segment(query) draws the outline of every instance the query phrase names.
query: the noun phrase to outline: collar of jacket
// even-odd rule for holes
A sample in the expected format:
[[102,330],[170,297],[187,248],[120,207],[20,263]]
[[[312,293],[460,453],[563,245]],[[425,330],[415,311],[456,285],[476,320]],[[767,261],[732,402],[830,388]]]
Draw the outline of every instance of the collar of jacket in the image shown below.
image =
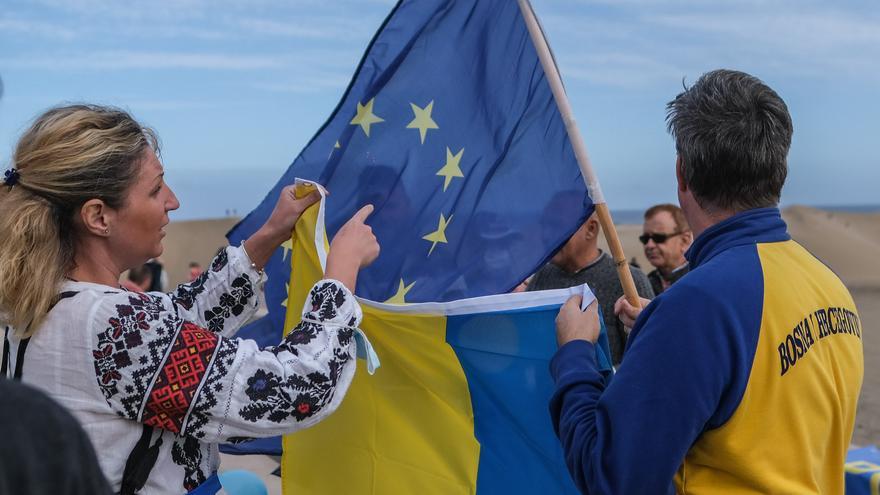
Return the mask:
[[684,255],[689,262],[691,270],[708,261],[716,255],[728,249],[739,246],[760,243],[787,241],[791,239],[787,231],[787,227],[777,207],[769,207],[748,210],[737,214],[708,228],[697,237],[692,245]]

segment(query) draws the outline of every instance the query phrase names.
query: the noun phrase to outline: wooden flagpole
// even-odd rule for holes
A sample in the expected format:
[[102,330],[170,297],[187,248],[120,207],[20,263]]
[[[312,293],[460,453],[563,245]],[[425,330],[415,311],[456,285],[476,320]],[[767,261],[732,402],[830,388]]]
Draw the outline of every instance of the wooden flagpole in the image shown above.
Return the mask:
[[519,6],[563,120],[577,161],[580,168],[617,268],[618,275],[625,295],[629,303],[637,308],[641,306],[628,264],[608,207],[601,190],[599,182],[593,170],[581,135],[577,126],[557,68],[553,59],[549,46],[528,0],[518,0]]

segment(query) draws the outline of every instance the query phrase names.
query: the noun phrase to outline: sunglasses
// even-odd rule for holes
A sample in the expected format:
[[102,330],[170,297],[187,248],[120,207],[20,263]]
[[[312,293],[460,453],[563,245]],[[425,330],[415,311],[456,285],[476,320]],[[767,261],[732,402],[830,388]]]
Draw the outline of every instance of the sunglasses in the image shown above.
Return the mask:
[[661,244],[665,242],[670,238],[682,234],[682,232],[675,232],[670,234],[656,233],[650,234],[644,233],[638,237],[639,241],[645,246],[649,240],[653,240],[655,244]]

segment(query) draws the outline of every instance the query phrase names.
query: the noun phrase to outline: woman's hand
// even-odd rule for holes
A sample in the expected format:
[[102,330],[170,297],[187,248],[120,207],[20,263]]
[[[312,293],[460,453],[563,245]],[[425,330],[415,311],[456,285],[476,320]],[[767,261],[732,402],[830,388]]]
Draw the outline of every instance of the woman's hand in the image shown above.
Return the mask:
[[379,255],[380,247],[370,226],[364,223],[373,210],[373,205],[367,205],[362,208],[345,224],[339,230],[330,245],[330,251],[328,255],[325,277],[338,280],[353,292],[355,288],[358,271],[373,262]]
[[600,325],[598,317],[597,303],[595,299],[585,310],[581,311],[582,296],[574,295],[567,300],[565,304],[561,307],[556,319],[557,337],[557,343],[560,347],[573,340],[584,340],[594,343],[599,339]]
[[275,207],[269,218],[261,229],[266,229],[267,234],[277,239],[278,243],[277,247],[291,237],[295,224],[306,209],[320,200],[320,193],[316,190],[301,198],[297,199],[295,195],[296,185],[291,185],[282,189]]
[[275,207],[269,218],[261,228],[245,241],[245,248],[252,262],[259,269],[263,268],[271,256],[282,243],[291,238],[295,224],[306,209],[320,200],[320,193],[316,190],[301,198],[297,199],[295,195],[295,185],[290,185],[282,189]]

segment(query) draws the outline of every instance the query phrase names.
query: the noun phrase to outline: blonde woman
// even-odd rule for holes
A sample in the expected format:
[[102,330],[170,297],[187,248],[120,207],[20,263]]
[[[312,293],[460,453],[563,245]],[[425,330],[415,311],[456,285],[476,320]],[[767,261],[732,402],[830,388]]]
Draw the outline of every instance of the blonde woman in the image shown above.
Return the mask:
[[342,227],[331,244],[326,279],[315,284],[305,305],[303,322],[276,347],[259,349],[254,342],[229,337],[254,314],[265,277],[261,268],[290,233],[301,213],[318,199],[317,193],[299,200],[286,188],[266,224],[240,246],[226,247],[198,279],[170,294],[129,292],[119,287],[120,273],[160,255],[169,212],[179,207],[178,200],[165,182],[156,136],[121,109],[80,105],[56,108],[37,118],[18,143],[12,168],[6,171],[0,192],[0,328],[6,326],[8,375],[41,389],[68,408],[83,425],[97,451],[101,467],[115,491],[122,493],[180,494],[208,484],[220,461],[216,444],[244,437],[274,436],[310,426],[333,412],[342,400],[355,371],[355,340],[352,333],[363,315],[351,293],[358,271],[378,256],[379,244],[364,221],[373,207],[366,206]]

